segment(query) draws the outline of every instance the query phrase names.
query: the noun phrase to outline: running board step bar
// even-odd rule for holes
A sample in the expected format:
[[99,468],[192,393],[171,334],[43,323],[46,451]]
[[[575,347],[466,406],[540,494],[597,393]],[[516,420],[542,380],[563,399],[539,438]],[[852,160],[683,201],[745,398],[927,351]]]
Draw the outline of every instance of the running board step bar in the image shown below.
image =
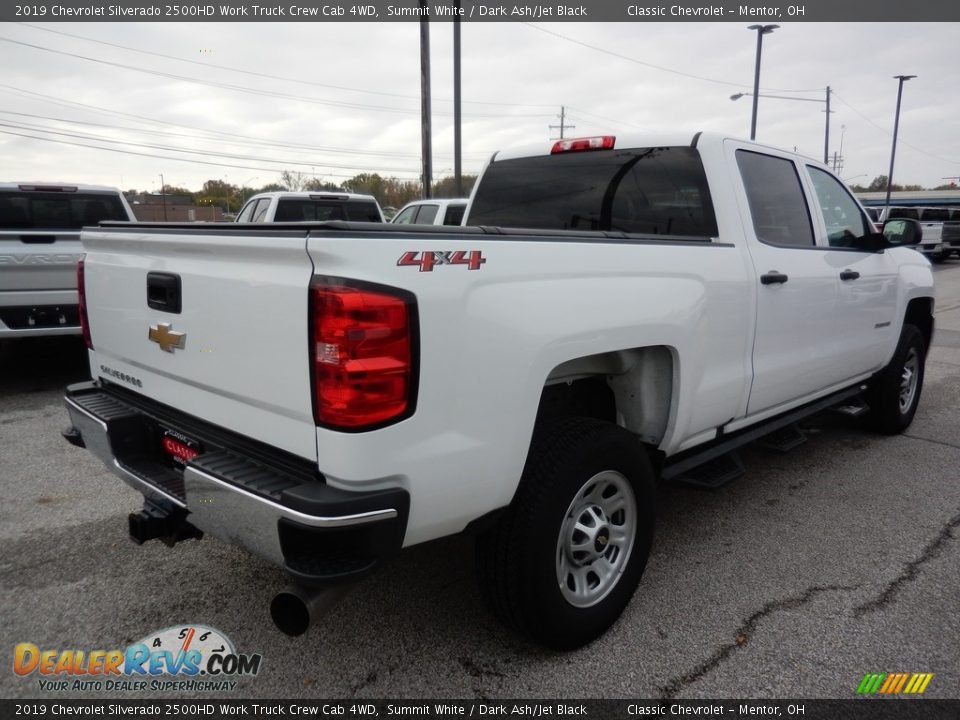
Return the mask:
[[730,452],[706,463],[690,469],[682,475],[675,477],[673,482],[701,489],[714,490],[722,487],[745,474],[745,468],[739,454],[735,452]]
[[699,447],[667,459],[661,474],[662,480],[669,481],[688,476],[695,468],[720,458],[749,443],[791,426],[802,419],[841,404],[849,404],[859,398],[866,386],[857,385],[830,395],[761,423],[718,438],[705,446]]

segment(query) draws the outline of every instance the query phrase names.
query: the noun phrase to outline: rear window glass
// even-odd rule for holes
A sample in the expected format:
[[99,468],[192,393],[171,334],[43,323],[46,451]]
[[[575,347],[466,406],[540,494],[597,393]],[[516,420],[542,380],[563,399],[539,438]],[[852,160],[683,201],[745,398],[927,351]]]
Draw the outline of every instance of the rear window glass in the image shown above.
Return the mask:
[[274,219],[278,222],[289,221],[327,221],[344,220],[368,222],[381,222],[382,220],[376,204],[369,202],[356,202],[329,200],[290,199],[280,199]]
[[714,237],[718,234],[712,202],[699,153],[693,148],[686,146],[579,152],[492,162],[479,185],[470,213],[469,224],[566,230],[622,231],[628,233],[702,237]]
[[888,217],[889,219],[898,218],[919,220],[919,213],[917,209],[913,208],[891,208]]
[[923,210],[922,215],[923,221],[930,222],[942,222],[949,219],[949,210],[945,208],[928,208]]
[[0,193],[0,228],[13,229],[54,229],[77,230],[86,225],[94,225],[104,220],[130,220],[118,196],[107,194],[95,194],[73,193],[66,194],[19,192],[15,193]]

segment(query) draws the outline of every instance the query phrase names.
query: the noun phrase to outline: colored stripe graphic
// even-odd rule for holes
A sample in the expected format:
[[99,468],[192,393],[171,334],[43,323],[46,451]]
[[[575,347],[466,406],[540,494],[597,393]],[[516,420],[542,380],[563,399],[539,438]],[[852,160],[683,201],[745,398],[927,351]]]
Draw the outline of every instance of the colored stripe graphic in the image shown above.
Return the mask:
[[873,694],[877,692],[882,682],[885,678],[887,674],[879,673],[867,673],[864,677],[857,691],[858,694]]
[[902,694],[923,694],[933,677],[933,673],[866,673],[856,689],[857,694],[885,694],[889,695]]

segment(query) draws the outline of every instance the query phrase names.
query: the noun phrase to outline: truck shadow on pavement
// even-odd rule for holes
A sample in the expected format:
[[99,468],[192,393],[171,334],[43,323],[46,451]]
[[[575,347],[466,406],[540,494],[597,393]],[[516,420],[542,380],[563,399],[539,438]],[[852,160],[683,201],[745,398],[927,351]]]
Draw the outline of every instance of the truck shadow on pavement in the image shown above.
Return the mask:
[[69,384],[90,379],[87,351],[80,336],[46,338],[25,338],[0,341],[0,397],[23,393],[30,393],[61,389]]

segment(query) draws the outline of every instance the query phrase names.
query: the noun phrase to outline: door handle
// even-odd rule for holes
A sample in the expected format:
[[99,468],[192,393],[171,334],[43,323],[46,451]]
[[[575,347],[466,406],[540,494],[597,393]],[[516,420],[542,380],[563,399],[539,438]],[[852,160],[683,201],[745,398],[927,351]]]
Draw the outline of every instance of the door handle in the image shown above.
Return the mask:
[[778,284],[782,284],[788,282],[788,275],[776,271],[774,270],[760,276],[761,283],[765,285]]
[[840,278],[842,281],[853,280],[857,279],[861,276],[859,272],[847,269],[840,273]]

